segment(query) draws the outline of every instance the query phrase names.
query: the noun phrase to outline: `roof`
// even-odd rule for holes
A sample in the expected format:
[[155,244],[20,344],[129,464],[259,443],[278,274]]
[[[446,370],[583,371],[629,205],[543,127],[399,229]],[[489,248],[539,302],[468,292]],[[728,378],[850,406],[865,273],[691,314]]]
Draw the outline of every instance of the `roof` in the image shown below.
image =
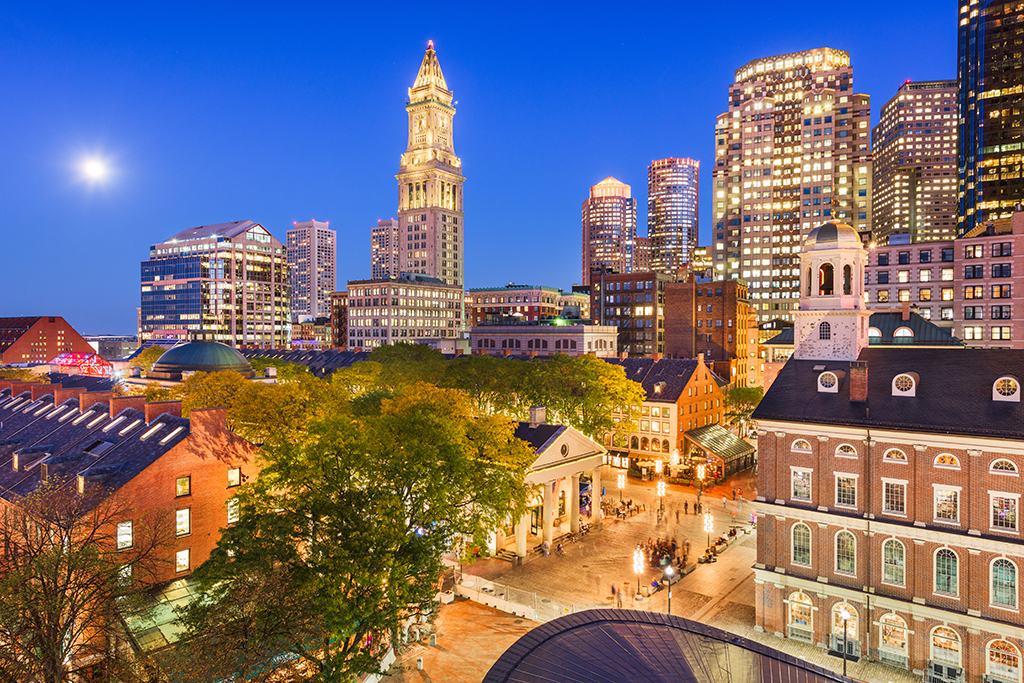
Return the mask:
[[527,633],[506,650],[485,676],[482,683],[532,683],[538,681],[558,681],[564,683],[590,683],[598,681],[642,681],[652,683],[708,683],[724,681],[747,683],[769,680],[779,683],[820,683],[850,681],[840,675],[757,642],[681,617],[640,610],[594,609],[568,615],[543,624]]
[[[689,382],[698,365],[698,361],[694,359],[661,359],[656,361],[650,358],[629,358],[625,359],[603,358],[606,362],[623,367],[627,378],[640,383],[646,394],[646,401],[676,403]],[[708,373],[718,379],[708,367]]]
[[[940,327],[925,319],[915,312],[911,312],[908,319],[904,320],[901,311],[881,311],[870,314],[869,326],[880,331],[881,337],[869,337],[869,346],[888,345],[911,346],[929,345],[938,346],[963,347],[963,343],[952,335],[948,329]],[[764,342],[765,345],[778,346],[794,346],[794,328],[790,327],[781,330],[777,335]],[[913,337],[894,337],[895,330],[907,326],[913,333]]]
[[862,248],[863,244],[856,230],[848,224],[829,222],[821,225],[810,231],[804,241],[803,246],[804,251],[812,249],[819,245],[823,248],[835,248],[835,245],[845,243],[858,246]]
[[153,373],[179,373],[185,371],[193,371],[212,372],[226,370],[232,370],[244,373],[251,373],[252,369],[245,357],[233,348],[218,342],[197,341],[173,347],[164,353],[153,365]]
[[349,367],[355,363],[369,358],[370,352],[364,351],[359,352],[335,350],[315,350],[253,349],[239,349],[239,353],[247,359],[259,358],[269,360],[277,360],[305,365],[316,377],[323,377],[332,373],[337,369]]
[[747,455],[755,450],[753,446],[716,423],[688,431],[684,435],[707,450],[720,457],[727,462]]
[[515,437],[528,443],[535,452],[540,451],[567,428],[561,425],[553,425],[545,423],[541,423],[536,426],[532,426],[527,422],[519,422],[514,433]]
[[174,241],[179,242],[189,240],[195,240],[216,237],[232,238],[247,231],[253,227],[260,225],[250,220],[244,220],[225,223],[194,227],[182,231],[165,240],[164,243]]
[[32,317],[6,317],[0,318],[0,355],[13,345],[24,334],[34,325],[40,320],[40,316]]
[[448,91],[447,85],[442,72],[432,41],[430,40],[412,89],[427,87],[435,87],[444,91]]
[[[868,397],[866,402],[851,402],[849,398],[850,362],[789,359],[751,417],[756,420],[774,420],[896,429],[947,434],[966,434],[1024,439],[1024,404],[991,400],[995,381],[1024,366],[1024,349],[973,349],[914,347],[900,349],[882,347],[862,349],[858,359],[868,364]],[[916,396],[892,396],[892,381],[897,375],[910,372],[918,374]],[[817,391],[817,376],[824,370],[840,370],[846,374],[836,394]]]

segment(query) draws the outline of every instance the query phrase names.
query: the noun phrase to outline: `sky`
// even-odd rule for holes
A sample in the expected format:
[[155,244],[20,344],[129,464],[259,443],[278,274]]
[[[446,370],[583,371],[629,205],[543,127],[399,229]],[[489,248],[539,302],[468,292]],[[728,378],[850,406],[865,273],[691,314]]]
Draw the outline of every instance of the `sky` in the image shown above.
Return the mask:
[[[325,220],[338,232],[338,287],[370,275],[370,227],[396,215],[398,159],[407,144],[406,98],[430,39],[457,104],[452,137],[464,171],[466,287],[501,286],[511,282],[568,288],[580,280],[580,210],[591,186],[609,175],[629,184],[638,203],[639,234],[646,234],[647,166],[654,158],[689,157],[701,161],[700,244],[710,237],[715,116],[727,109],[727,90],[736,69],[757,58],[820,47],[850,50],[855,91],[871,94],[873,126],[879,109],[905,80],[955,79],[957,4],[948,0],[862,0],[856,3],[765,2],[684,0],[671,3],[280,3],[78,3],[41,1],[8,5],[0,18],[0,316],[62,315],[82,334],[135,334],[141,266],[151,246],[188,227],[247,219],[258,221],[281,241],[293,221]],[[110,173],[100,182],[85,179],[81,166],[88,159],[101,159]]]

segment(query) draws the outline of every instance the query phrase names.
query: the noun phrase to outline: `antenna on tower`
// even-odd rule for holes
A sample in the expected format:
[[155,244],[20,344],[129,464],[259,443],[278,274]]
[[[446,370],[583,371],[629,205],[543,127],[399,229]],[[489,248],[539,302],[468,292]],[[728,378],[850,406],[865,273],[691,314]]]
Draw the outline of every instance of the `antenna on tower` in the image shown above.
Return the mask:
[[433,49],[433,42],[432,40],[428,40],[428,49]]

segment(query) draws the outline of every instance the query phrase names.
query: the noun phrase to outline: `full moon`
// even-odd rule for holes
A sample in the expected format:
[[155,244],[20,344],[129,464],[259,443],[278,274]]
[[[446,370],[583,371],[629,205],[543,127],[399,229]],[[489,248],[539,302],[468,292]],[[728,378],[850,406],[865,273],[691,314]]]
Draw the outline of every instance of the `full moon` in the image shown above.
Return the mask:
[[98,159],[92,159],[84,162],[82,168],[84,175],[91,180],[101,180],[107,175],[108,170],[104,162]]

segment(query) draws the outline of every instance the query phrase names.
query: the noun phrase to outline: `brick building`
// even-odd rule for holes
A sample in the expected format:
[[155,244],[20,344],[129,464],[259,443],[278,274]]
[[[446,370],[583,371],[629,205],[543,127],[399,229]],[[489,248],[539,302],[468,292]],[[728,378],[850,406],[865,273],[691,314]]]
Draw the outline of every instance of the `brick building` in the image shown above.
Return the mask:
[[369,280],[348,281],[348,300],[347,304],[349,349],[370,349],[397,342],[424,343],[453,342],[462,335],[463,328],[463,291],[460,285],[447,284],[437,278],[403,272],[400,277]]
[[93,346],[60,316],[35,316],[33,317],[8,317],[0,318],[0,364],[45,363],[64,352],[87,353],[94,353]]
[[757,331],[756,314],[749,308],[747,286],[743,280],[711,281],[690,275],[683,281],[667,283],[665,287],[665,355],[674,358],[695,358],[699,353],[712,364],[718,374],[737,386],[758,386]]
[[584,294],[551,287],[510,283],[503,287],[472,288],[466,291],[466,314],[470,325],[477,325],[495,316],[515,316],[528,321],[534,321],[561,316],[566,306],[574,306],[580,309],[580,318],[585,319],[589,318],[590,303],[589,297]]
[[619,328],[618,353],[638,357],[663,354],[665,349],[665,287],[672,279],[667,275],[651,272],[613,273],[606,272],[593,274],[591,283],[590,308],[592,320],[603,325],[613,325]]
[[[255,446],[227,429],[225,408],[192,410],[189,418],[182,418],[180,401],[147,403],[143,396],[114,397],[111,392],[0,380],[0,489],[5,505],[31,492],[43,480],[59,477],[82,493],[86,487],[98,485],[121,492],[140,519],[151,513],[165,512],[174,529],[174,539],[166,551],[166,565],[159,581],[186,576],[208,558],[219,538],[221,529],[231,524],[239,510],[232,501],[239,485],[256,475]],[[117,524],[118,547],[131,547],[136,527],[131,517]]]
[[471,354],[479,355],[547,357],[560,353],[575,356],[590,354],[600,357],[615,357],[618,331],[615,327],[593,324],[589,321],[555,319],[547,321],[519,322],[512,317],[504,320],[497,319],[473,327],[470,334]]
[[332,332],[331,336],[332,344],[332,348],[346,351],[348,342],[348,295],[347,291],[333,292],[331,298],[331,322]]
[[759,424],[758,555],[755,567],[756,629],[842,652],[845,632],[848,657],[868,656],[925,677],[932,683],[1020,681],[1024,629],[1018,573],[1024,560],[1017,510],[1024,487],[1019,476],[1024,464],[1024,413],[1017,370],[1024,365],[1024,351],[1007,349],[867,348],[868,318],[859,282],[865,258],[852,227],[827,224],[810,233],[801,256],[801,269],[817,275],[804,283],[795,329],[795,351],[752,416]]
[[910,302],[922,316],[946,328],[969,346],[987,348],[1024,348],[1024,306],[1015,303],[1013,297],[1024,295],[1024,211],[1017,211],[1009,218],[982,225],[960,239],[876,247],[870,252],[865,281],[869,308],[880,310],[899,307],[901,302]]

